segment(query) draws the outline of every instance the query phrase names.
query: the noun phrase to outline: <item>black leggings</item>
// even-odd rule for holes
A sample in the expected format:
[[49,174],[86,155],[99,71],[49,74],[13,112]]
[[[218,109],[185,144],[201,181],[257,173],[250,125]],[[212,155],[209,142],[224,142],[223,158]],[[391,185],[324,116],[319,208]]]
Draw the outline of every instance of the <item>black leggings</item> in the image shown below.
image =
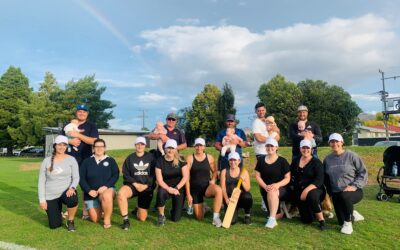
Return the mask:
[[[233,216],[231,224],[235,224],[237,221],[238,213],[238,209],[243,207],[245,215],[246,214],[250,214],[253,203],[253,199],[251,193],[249,192],[244,192],[242,191],[239,198],[235,212]],[[224,202],[225,212],[227,209],[227,205],[224,200]]]
[[60,227],[62,224],[62,214],[61,216],[62,208],[62,204],[66,204],[67,208],[72,208],[77,206],[78,204],[78,198],[76,192],[73,196],[69,197],[66,196],[66,194],[67,190],[63,192],[63,193],[59,198],[51,200],[47,200],[47,213],[49,225],[50,228],[53,229]]
[[353,205],[361,201],[362,197],[363,197],[363,193],[362,189],[357,189],[356,191],[352,192],[341,192],[333,193],[332,196],[332,200],[337,218],[340,225],[343,225],[344,221],[350,222],[352,219],[353,209]]
[[314,214],[322,212],[321,206],[321,202],[322,202],[325,196],[325,192],[324,189],[320,188],[316,188],[308,192],[307,196],[305,201],[301,201],[300,198],[301,193],[295,193],[295,198],[294,196],[295,203],[299,210],[300,215],[302,223],[312,223],[314,216]]
[[184,202],[184,189],[179,189],[180,195],[173,195],[169,194],[166,190],[160,187],[159,187],[157,191],[156,206],[157,207],[164,207],[167,200],[170,198],[172,199],[172,203],[171,218],[172,221],[178,221],[181,219],[183,206]]

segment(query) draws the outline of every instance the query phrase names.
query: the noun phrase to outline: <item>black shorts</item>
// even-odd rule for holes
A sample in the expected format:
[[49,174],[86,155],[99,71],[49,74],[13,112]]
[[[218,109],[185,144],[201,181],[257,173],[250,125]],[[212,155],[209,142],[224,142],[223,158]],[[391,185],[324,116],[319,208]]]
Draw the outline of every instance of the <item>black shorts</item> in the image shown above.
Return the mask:
[[131,184],[124,184],[130,187],[132,191],[132,197],[130,198],[138,197],[138,207],[144,209],[149,209],[153,196],[153,189],[149,188],[141,192],[138,192],[136,188]]
[[204,202],[205,193],[209,185],[208,183],[206,184],[190,186],[190,192],[193,199],[193,204],[200,204]]

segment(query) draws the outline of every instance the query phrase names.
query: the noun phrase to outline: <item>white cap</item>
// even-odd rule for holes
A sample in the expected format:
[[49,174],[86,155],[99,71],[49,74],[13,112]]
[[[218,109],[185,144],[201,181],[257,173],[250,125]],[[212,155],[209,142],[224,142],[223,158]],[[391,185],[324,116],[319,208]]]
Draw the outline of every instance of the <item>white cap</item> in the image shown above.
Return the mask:
[[265,145],[273,145],[274,147],[278,147],[278,143],[274,138],[270,137],[266,140]]
[[300,105],[297,110],[298,112],[301,111],[307,111],[308,113],[308,108],[304,105]]
[[343,142],[343,138],[340,134],[336,133],[334,133],[330,135],[329,138],[328,142],[330,142],[332,140],[340,141]]
[[57,144],[62,144],[60,143],[68,144],[68,139],[67,137],[62,135],[59,135],[55,138],[54,143]]
[[202,138],[198,138],[196,139],[195,140],[194,145],[200,145],[198,144],[205,146],[206,144],[204,139]]
[[234,159],[239,160],[241,159],[239,154],[236,152],[231,152],[228,157],[228,160]]
[[143,137],[137,137],[135,140],[135,145],[139,143],[141,143],[145,145],[147,144],[146,141],[147,140]]
[[305,147],[307,147],[312,148],[312,144],[310,140],[305,139],[301,141],[300,144],[300,148]]
[[168,139],[167,142],[166,142],[164,147],[167,148],[177,148],[177,143],[176,141],[172,139]]

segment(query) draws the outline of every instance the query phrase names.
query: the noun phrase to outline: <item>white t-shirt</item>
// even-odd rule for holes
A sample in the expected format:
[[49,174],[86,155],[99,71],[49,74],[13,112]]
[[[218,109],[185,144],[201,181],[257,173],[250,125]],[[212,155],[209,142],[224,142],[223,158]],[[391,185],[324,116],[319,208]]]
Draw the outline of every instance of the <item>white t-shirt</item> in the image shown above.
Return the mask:
[[[256,118],[253,122],[252,126],[252,130],[253,134],[258,133],[262,135],[263,136],[267,137],[269,136],[265,122],[258,118]],[[255,138],[254,141],[254,150],[256,155],[261,155],[259,154],[266,155],[266,153],[265,142],[258,142]]]
[[67,124],[64,128],[64,131],[66,134],[72,131],[79,131],[78,125],[73,123],[71,123]]

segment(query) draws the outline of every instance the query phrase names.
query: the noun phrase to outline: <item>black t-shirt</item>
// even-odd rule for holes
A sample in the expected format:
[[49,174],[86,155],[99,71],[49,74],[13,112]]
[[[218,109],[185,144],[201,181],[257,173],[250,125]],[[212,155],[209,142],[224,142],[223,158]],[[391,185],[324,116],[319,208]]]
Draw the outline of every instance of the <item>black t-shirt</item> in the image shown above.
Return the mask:
[[322,186],[324,182],[324,171],[322,163],[319,159],[313,157],[303,168],[299,168],[299,163],[300,159],[295,159],[290,166],[291,172],[291,185],[293,185],[294,189],[302,192],[305,188],[311,184],[313,184],[318,188]]
[[178,166],[173,166],[173,161],[168,161],[163,157],[161,157],[157,159],[156,168],[160,169],[162,174],[163,180],[168,186],[175,187],[178,185],[182,178],[182,167],[186,166],[186,162],[180,160]]
[[255,170],[259,172],[262,179],[265,183],[265,184],[269,185],[280,181],[284,179],[285,174],[286,174],[291,171],[290,170],[289,164],[286,159],[280,156],[279,156],[275,162],[271,164],[267,164],[264,159],[260,159],[257,163]]
[[146,151],[143,156],[139,157],[134,153],[131,154],[125,159],[122,170],[123,174],[123,184],[131,184],[135,182],[142,184],[147,184],[149,188],[153,189],[155,184],[154,177],[155,160],[154,155]]
[[[304,139],[304,137],[297,134],[299,133],[298,127],[298,123],[297,122],[289,125],[289,135],[292,140],[292,154],[296,156],[300,156],[300,141]],[[317,145],[322,142],[322,134],[319,125],[314,122],[310,121],[307,121],[305,130],[311,131],[314,134],[314,138]],[[315,154],[317,151],[317,147],[315,147],[314,150]]]

